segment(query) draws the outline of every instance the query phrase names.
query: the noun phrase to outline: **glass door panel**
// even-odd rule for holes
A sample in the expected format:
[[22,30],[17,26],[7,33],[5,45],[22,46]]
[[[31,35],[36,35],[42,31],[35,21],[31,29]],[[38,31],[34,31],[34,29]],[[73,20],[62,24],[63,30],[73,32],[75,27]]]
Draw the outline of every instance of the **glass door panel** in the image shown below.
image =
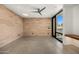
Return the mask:
[[56,20],[56,38],[57,38],[62,41],[63,33],[63,16],[61,15],[57,15]]

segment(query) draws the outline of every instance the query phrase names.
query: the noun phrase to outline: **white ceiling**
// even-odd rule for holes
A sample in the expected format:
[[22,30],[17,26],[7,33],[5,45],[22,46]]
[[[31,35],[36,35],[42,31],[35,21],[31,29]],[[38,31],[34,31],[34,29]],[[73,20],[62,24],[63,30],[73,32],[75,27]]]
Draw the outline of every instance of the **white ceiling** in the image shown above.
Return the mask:
[[[29,17],[33,17],[31,18],[36,17],[51,17],[55,14],[61,9],[63,8],[63,5],[61,4],[5,4],[6,7],[14,12],[18,15],[20,15],[20,16],[25,18]],[[42,11],[42,16],[37,13],[36,13],[31,12],[35,10],[35,8],[38,8],[43,9],[41,8],[46,7],[46,9]]]

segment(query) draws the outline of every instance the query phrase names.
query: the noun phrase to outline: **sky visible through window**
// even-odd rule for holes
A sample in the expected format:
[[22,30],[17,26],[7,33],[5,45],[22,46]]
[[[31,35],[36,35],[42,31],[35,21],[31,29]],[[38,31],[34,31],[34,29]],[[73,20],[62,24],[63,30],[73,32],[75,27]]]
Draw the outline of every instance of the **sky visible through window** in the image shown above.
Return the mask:
[[63,23],[63,16],[59,15],[58,17],[57,15],[57,21],[58,25],[64,24]]

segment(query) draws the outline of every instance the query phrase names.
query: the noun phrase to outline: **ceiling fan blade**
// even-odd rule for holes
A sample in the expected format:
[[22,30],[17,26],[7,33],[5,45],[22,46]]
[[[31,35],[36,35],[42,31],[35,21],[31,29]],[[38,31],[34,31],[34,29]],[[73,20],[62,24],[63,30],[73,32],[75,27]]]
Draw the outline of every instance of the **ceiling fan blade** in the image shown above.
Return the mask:
[[31,12],[38,13],[38,11],[37,11],[33,11]]
[[40,12],[44,10],[45,9],[47,8],[45,7],[41,9]]
[[42,16],[41,12],[36,11],[32,11],[32,12],[40,14]]
[[41,15],[42,16],[41,12],[37,12]]

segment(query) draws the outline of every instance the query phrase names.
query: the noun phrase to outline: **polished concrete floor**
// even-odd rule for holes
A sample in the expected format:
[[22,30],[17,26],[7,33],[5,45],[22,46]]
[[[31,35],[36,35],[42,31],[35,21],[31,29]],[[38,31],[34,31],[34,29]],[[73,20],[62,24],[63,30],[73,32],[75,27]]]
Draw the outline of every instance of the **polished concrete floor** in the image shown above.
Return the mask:
[[54,38],[50,37],[23,37],[21,38],[16,40],[5,46],[1,48],[0,49],[0,54],[79,54],[79,48],[72,45],[68,45],[64,46],[64,45]]
[[63,53],[66,54],[79,54],[79,48],[75,46],[71,45],[67,45],[63,46]]
[[63,46],[60,42],[55,39],[51,37],[24,37],[19,39],[18,39],[7,45],[1,48],[0,49],[1,53],[5,53],[16,54],[58,54],[62,53],[62,51],[63,47],[62,49]]

